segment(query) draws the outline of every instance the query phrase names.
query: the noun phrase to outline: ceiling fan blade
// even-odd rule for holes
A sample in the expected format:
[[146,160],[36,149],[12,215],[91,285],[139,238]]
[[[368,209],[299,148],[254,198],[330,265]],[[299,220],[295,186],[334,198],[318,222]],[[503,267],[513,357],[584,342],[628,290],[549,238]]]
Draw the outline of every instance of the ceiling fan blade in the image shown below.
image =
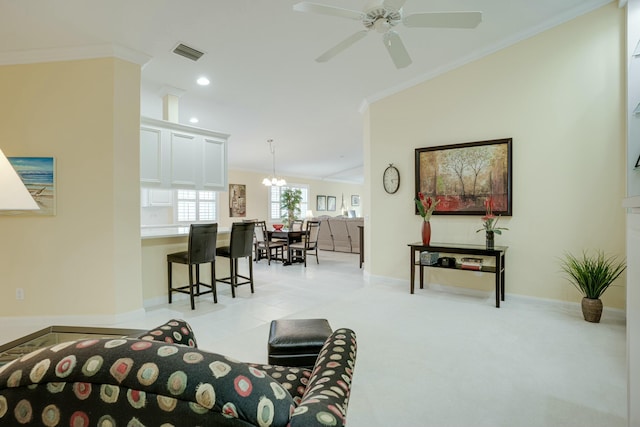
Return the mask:
[[390,11],[397,11],[401,9],[404,5],[406,1],[407,0],[384,0],[383,5],[384,8]]
[[369,30],[362,30],[355,33],[336,45],[325,52],[316,59],[317,62],[326,62],[352,45],[366,36]]
[[478,26],[482,20],[482,12],[434,12],[432,13],[419,13],[409,15],[403,18],[404,25],[408,27],[421,27],[444,28],[474,28]]
[[398,33],[394,31],[387,31],[383,36],[383,40],[386,47],[397,69],[406,67],[412,63],[412,61]]
[[336,16],[356,20],[361,20],[365,16],[362,12],[339,8],[320,4],[304,2],[301,2],[294,5],[293,8],[294,11],[327,15],[332,16]]

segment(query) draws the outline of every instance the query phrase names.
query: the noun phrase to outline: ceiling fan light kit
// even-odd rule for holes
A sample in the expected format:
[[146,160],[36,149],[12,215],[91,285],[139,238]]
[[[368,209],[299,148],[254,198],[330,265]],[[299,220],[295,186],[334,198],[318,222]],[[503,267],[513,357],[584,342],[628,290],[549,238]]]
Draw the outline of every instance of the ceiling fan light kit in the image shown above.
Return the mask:
[[403,6],[407,0],[384,0],[381,4],[377,2],[369,3],[362,12],[355,11],[316,3],[304,2],[297,3],[293,7],[293,11],[326,15],[360,21],[365,28],[348,37],[316,58],[316,62],[326,62],[351,46],[366,36],[369,31],[374,30],[383,35],[383,42],[396,68],[404,68],[412,63],[411,57],[405,47],[399,34],[391,29],[401,23],[406,27],[415,28],[450,28],[469,29],[476,28],[482,20],[482,12],[435,12],[419,13],[403,16]]

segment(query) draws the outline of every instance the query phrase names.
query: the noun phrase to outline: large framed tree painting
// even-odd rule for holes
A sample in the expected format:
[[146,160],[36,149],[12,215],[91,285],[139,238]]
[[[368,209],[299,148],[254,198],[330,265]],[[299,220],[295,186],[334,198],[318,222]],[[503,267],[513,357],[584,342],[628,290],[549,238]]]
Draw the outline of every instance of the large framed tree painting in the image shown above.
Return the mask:
[[455,215],[485,215],[485,202],[490,198],[493,202],[493,213],[497,215],[512,216],[512,138],[501,139],[415,149],[415,177],[416,197],[420,191],[426,196],[440,200],[434,214]]

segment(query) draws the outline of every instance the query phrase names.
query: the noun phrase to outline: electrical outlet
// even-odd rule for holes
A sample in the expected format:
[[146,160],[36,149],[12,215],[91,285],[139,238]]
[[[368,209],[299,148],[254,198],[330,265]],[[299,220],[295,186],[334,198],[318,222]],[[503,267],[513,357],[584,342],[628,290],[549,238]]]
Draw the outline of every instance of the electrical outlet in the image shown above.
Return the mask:
[[16,300],[24,300],[25,297],[24,290],[23,288],[16,288]]

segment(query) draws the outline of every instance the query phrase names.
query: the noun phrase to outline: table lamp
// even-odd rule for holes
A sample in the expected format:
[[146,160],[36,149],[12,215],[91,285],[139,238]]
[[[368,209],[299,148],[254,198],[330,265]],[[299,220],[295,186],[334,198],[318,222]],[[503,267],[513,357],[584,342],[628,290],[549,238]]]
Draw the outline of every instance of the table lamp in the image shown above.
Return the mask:
[[0,210],[36,210],[40,209],[38,205],[30,194],[17,173],[1,150],[0,151]]

